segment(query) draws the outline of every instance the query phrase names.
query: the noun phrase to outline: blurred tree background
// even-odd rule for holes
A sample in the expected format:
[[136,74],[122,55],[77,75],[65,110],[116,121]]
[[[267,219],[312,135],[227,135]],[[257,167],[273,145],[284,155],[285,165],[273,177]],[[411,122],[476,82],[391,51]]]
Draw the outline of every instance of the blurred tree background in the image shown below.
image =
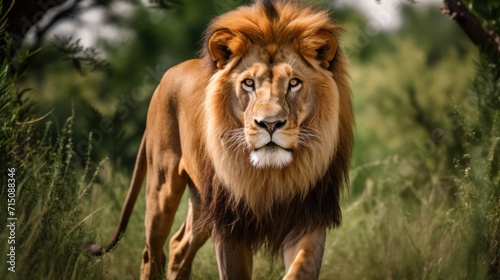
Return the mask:
[[[498,279],[500,275],[500,204],[499,141],[500,77],[498,49],[476,47],[457,22],[457,14],[449,16],[439,6],[400,1],[370,19],[347,1],[308,1],[332,9],[332,18],[346,29],[341,43],[350,61],[357,128],[350,189],[343,194],[344,223],[328,237],[321,279]],[[13,1],[3,2],[1,22],[2,34],[11,33],[2,37],[2,123],[2,168],[16,167],[25,174],[18,174],[18,210],[25,222],[18,232],[19,273],[8,275],[5,262],[0,266],[8,279],[38,278],[63,279],[134,279],[138,277],[143,243],[144,199],[138,202],[125,237],[115,251],[101,258],[91,258],[85,254],[86,243],[92,240],[105,243],[114,230],[126,192],[143,130],[150,97],[165,71],[173,65],[198,56],[203,31],[212,17],[250,1],[235,0],[196,1],[140,0],[54,0],[44,5],[28,0],[26,6],[39,8],[17,11]],[[500,5],[493,1],[470,0],[461,2],[479,19],[480,26],[492,34],[500,34]],[[208,243],[196,258],[193,279],[217,279],[217,268],[212,247]],[[271,265],[264,256],[255,261],[254,278],[275,279],[282,276],[283,264]],[[27,26],[37,25],[28,32],[27,27],[8,25],[15,18],[33,18]],[[384,28],[383,23],[393,17],[401,18],[400,25]],[[174,228],[178,227],[186,210],[181,208]],[[5,229],[1,232],[2,242],[8,233]],[[82,37],[89,32],[100,36]],[[2,189],[2,202],[8,193]]]

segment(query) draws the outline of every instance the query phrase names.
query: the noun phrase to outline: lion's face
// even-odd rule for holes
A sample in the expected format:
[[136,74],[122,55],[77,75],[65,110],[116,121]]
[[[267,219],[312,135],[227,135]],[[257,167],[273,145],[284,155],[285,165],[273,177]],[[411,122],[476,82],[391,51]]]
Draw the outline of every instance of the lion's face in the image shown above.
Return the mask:
[[310,75],[301,59],[291,50],[286,48],[280,52],[280,59],[274,60],[262,49],[256,49],[242,60],[231,75],[234,86],[234,92],[237,102],[233,102],[233,113],[243,125],[243,130],[235,130],[241,134],[236,133],[234,138],[228,140],[236,142],[240,141],[237,146],[243,147],[248,151],[251,164],[257,168],[282,168],[288,165],[294,160],[294,156],[302,146],[314,140],[314,132],[305,122],[312,114],[315,103],[313,86],[311,84]]

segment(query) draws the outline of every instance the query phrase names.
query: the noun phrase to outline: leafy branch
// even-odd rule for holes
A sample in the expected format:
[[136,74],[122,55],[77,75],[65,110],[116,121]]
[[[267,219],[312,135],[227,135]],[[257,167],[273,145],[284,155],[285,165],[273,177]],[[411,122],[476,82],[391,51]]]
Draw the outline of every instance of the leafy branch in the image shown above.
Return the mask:
[[85,68],[90,68],[91,71],[101,70],[105,71],[109,70],[108,63],[104,60],[99,58],[99,54],[95,48],[89,47],[83,47],[80,43],[80,39],[75,39],[72,37],[65,37],[55,36],[55,40],[54,45],[56,49],[62,53],[65,58],[71,61],[71,62],[78,72],[85,75]]

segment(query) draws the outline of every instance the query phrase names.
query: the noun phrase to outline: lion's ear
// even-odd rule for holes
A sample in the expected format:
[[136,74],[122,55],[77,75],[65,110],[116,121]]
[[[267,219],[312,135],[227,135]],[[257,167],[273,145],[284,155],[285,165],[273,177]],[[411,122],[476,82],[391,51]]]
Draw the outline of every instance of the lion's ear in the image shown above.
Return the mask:
[[323,68],[328,69],[332,60],[333,60],[337,52],[338,44],[337,39],[332,33],[325,31],[319,31],[321,32],[317,35],[321,38],[324,39],[325,43],[321,47],[317,49],[317,57],[316,57],[320,62],[320,64]]
[[229,30],[223,29],[215,32],[210,38],[208,44],[208,49],[211,56],[214,62],[216,62],[217,68],[222,69],[226,65],[228,61],[236,55],[241,54],[244,41]]
[[330,32],[322,30],[316,34],[305,40],[301,47],[304,55],[311,57],[315,59],[319,62],[321,67],[328,69],[330,68],[330,64],[337,54],[338,44],[336,36]]

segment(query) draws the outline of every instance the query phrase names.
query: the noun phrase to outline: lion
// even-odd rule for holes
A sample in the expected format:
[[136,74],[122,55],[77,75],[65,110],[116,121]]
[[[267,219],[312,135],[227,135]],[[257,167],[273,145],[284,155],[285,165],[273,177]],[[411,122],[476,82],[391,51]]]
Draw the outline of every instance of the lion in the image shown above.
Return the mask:
[[[327,231],[341,224],[340,191],[347,184],[353,139],[353,118],[347,61],[338,43],[342,29],[329,18],[329,12],[293,1],[259,1],[216,17],[209,25],[204,35],[204,43],[200,58],[184,62],[168,70],[154,92],[149,107],[145,132],[138,153],[130,187],[114,237],[104,249],[94,243],[89,249],[95,256],[111,251],[124,233],[143,181],[146,177],[145,247],[142,255],[141,280],[165,276],[169,279],[185,279],[189,277],[193,260],[198,249],[211,237],[214,241],[220,279],[252,279],[252,255],[261,248],[273,259],[283,255],[286,269],[284,279],[317,279],[320,271]],[[187,185],[190,191],[186,220],[170,241],[168,263],[163,248]]]

